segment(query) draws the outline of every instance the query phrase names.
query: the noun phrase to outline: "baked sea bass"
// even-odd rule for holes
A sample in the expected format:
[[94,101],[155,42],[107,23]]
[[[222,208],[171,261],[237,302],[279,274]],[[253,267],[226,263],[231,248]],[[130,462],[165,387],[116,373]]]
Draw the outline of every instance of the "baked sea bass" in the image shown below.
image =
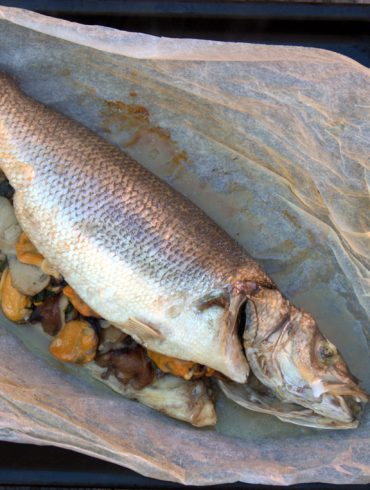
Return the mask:
[[[154,408],[165,411],[166,397],[175,395],[172,384],[176,378],[189,386],[186,403],[190,406],[201,394],[203,406],[197,414],[196,425],[214,424],[216,420],[207,387],[217,383],[229,397],[250,409],[273,414],[285,421],[321,428],[351,428],[356,426],[367,396],[360,388],[333,344],[322,335],[312,317],[289,302],[278,289],[273,281],[239,244],[232,239],[196,206],[132,159],[82,125],[33,100],[18,89],[16,83],[5,74],[0,74],[0,166],[15,191],[13,201],[16,217],[23,232],[12,251],[7,254],[10,269],[9,286],[16,286],[14,260],[26,263],[25,244],[44,260],[28,264],[34,267],[39,266],[50,279],[49,290],[56,292],[55,283],[63,277],[63,297],[73,298],[88,309],[86,328],[98,322],[125,336],[116,346],[113,342],[101,352],[97,349],[96,365],[106,369],[102,378],[118,380],[130,396],[146,401],[139,390],[155,389],[155,382],[162,386]],[[57,354],[63,348],[66,337],[75,335],[81,315],[55,329],[51,352]],[[129,357],[130,370],[138,360],[155,371],[155,376],[135,384],[131,375],[116,375]],[[87,357],[60,357],[67,362],[93,363],[96,345],[91,339],[102,335],[95,327],[85,343],[93,349]],[[24,301],[31,318],[38,304]]]

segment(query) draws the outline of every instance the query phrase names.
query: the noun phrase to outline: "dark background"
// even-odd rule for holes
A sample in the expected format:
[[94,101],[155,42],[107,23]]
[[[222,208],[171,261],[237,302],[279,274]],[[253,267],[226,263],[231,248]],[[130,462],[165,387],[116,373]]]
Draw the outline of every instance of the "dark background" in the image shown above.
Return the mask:
[[333,50],[351,57],[365,65],[370,67],[370,4],[355,4],[351,1],[335,0],[341,3],[319,3],[279,1],[265,2],[261,1],[181,0],[0,0],[2,5],[20,7],[76,22],[103,25],[125,30],[172,37],[188,37],[229,41],[239,41],[269,44],[283,44],[319,47]]
[[[284,2],[212,1],[200,0],[196,1],[104,0],[48,0],[0,0],[1,5],[25,8],[45,14],[85,24],[98,24],[125,30],[172,37],[182,37],[271,44],[297,45],[324,48],[349,56],[370,68],[370,5],[347,3],[298,3]],[[42,447],[9,443],[0,443],[0,488],[27,488],[31,486],[59,487],[120,488],[139,489],[182,488],[181,485],[149,479],[121,467],[68,451],[52,447]],[[292,489],[370,489],[370,485],[357,486],[349,485],[330,485],[315,483],[291,486]],[[278,489],[287,487],[273,487],[235,483],[236,484],[206,487],[210,489]]]
[[239,483],[202,487],[187,486],[146,478],[130,470],[76,453],[53,447],[37,446],[9,443],[0,443],[0,489],[9,488],[18,490],[35,486],[51,488],[55,487],[72,488],[113,488],[136,489],[199,489],[205,488],[209,490],[277,490],[281,489],[304,490],[370,490],[370,485],[332,485],[319,483],[295,485],[288,487],[257,485]]

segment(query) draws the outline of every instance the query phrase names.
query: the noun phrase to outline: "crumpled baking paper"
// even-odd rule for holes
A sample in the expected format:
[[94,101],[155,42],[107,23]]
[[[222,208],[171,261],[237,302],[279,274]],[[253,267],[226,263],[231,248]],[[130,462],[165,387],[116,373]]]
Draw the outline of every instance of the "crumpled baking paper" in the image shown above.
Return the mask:
[[[263,265],[290,299],[314,315],[324,333],[338,346],[364,388],[370,391],[369,322],[369,238],[370,71],[352,60],[332,52],[316,49],[159,38],[94,26],[82,26],[20,10],[0,7],[0,68],[14,75],[27,93],[92,128],[192,199],[244,246]],[[152,477],[197,485],[238,481],[272,484],[289,484],[301,482],[370,483],[370,413],[367,409],[359,429],[347,431],[321,431],[287,425],[269,416],[248,412],[219,396],[218,404],[220,422],[215,430],[197,430],[118,396],[87,377],[83,370],[62,365],[48,356],[46,340],[32,327],[16,327],[2,319],[0,330],[0,438],[4,440],[57,445],[117,463]]]

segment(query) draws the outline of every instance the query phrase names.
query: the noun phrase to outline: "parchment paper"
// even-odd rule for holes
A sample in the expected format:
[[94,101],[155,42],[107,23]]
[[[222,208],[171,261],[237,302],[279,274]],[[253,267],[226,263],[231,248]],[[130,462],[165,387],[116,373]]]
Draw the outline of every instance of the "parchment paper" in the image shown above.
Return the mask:
[[[83,123],[123,149],[198,204],[245,247],[263,265],[290,299],[314,315],[323,331],[339,348],[364,388],[370,391],[369,320],[369,239],[370,78],[368,69],[341,55],[317,49],[169,39],[122,32],[102,27],[77,25],[20,10],[0,7],[0,68],[14,75],[27,93]],[[339,483],[361,483],[370,482],[370,414],[368,409],[359,429],[350,431],[321,431],[291,426],[266,415],[249,413],[219,396],[218,405],[220,421],[215,431],[194,429],[131,401],[125,400],[85,377],[82,371],[64,366],[48,357],[46,342],[33,327],[15,327],[2,318],[0,329],[0,437],[4,440],[61,446],[118,463],[153,477],[191,484],[207,484],[237,481],[280,484],[316,481]]]

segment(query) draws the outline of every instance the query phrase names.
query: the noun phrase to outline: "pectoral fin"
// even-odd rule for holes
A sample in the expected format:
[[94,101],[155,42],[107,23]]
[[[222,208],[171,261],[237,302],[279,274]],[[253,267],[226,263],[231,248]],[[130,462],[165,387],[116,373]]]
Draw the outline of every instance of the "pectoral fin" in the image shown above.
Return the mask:
[[124,331],[131,336],[140,343],[145,345],[147,341],[156,340],[161,340],[165,337],[155,328],[151,325],[140,320],[136,318],[130,317],[124,324],[120,325],[114,325],[119,329]]

